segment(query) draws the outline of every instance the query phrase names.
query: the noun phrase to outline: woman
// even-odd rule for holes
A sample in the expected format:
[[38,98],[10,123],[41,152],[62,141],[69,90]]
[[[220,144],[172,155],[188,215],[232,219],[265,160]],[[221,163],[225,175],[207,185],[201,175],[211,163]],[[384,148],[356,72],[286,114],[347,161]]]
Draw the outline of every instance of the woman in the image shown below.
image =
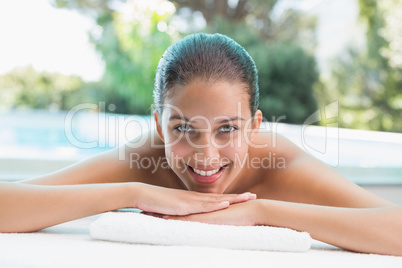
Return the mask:
[[[158,65],[154,91],[156,128],[158,134],[149,133],[145,142],[140,145],[135,143],[112,150],[52,174],[18,183],[1,183],[0,194],[0,232],[22,232],[38,230],[59,223],[120,208],[133,207],[167,219],[181,219],[219,224],[280,226],[309,232],[313,238],[350,250],[371,253],[402,255],[402,224],[402,208],[374,195],[347,180],[328,167],[308,155],[286,139],[274,133],[258,133],[263,114],[257,109],[258,101],[257,71],[252,59],[242,47],[224,35],[195,34],[185,38],[168,48]],[[274,155],[280,164],[268,167],[261,162],[268,155]],[[150,165],[140,165],[145,158]]]

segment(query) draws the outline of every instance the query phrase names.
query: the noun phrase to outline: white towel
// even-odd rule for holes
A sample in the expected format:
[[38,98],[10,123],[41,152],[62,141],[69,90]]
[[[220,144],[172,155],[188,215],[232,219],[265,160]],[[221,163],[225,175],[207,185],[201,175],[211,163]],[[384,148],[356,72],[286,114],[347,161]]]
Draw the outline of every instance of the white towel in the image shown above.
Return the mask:
[[265,226],[242,226],[220,225],[174,220],[167,220],[138,213],[128,212],[109,212],[102,215],[90,225],[90,233],[93,238],[101,240],[130,243],[162,245],[177,245],[200,246],[233,249],[284,251],[298,252],[307,251],[310,247],[312,239],[308,233],[304,232],[299,232],[291,229]]

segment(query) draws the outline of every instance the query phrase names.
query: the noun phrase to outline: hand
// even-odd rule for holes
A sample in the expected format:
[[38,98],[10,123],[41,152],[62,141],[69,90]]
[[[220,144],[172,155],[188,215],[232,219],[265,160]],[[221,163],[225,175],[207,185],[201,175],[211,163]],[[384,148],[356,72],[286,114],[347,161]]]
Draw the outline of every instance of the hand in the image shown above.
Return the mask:
[[134,207],[142,210],[146,212],[150,212],[168,215],[184,215],[208,212],[219,210],[227,208],[231,204],[243,202],[256,199],[256,195],[251,193],[237,194],[217,194],[201,193],[192,191],[172,189],[140,183],[137,183],[136,186],[138,190],[136,196],[136,201]]
[[230,205],[227,209],[206,213],[193,214],[189,215],[180,216],[166,215],[152,215],[157,216],[170,220],[177,220],[192,221],[208,223],[213,224],[232,225],[243,226],[251,226],[258,225],[260,221],[258,217],[261,213],[261,210],[258,209],[259,200],[252,200],[252,201]]

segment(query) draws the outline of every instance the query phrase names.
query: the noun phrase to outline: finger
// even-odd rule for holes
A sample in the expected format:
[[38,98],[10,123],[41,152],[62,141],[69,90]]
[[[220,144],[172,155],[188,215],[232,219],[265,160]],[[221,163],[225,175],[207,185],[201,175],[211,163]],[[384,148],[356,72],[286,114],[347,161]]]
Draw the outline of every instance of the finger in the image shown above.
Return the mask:
[[249,200],[253,200],[257,199],[257,195],[253,193],[247,193],[249,197]]
[[239,195],[239,196],[243,197],[241,198],[246,198],[247,196],[247,200],[253,200],[257,198],[257,195],[253,193],[247,192]]
[[256,194],[251,193],[249,192],[245,192],[247,193],[237,194],[223,194],[209,195],[209,200],[210,198],[211,202],[215,201],[216,202],[229,201],[230,204],[232,204],[256,199]]
[[227,200],[228,201],[232,204],[243,202],[250,200],[252,200],[256,199],[256,194],[251,193],[247,192],[242,194],[236,195],[234,196],[229,199],[224,198],[223,200]]

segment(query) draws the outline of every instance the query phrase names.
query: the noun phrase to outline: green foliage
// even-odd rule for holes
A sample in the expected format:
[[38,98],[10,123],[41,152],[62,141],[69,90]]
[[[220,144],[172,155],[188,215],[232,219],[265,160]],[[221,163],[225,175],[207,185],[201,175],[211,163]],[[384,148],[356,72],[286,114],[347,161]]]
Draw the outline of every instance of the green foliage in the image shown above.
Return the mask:
[[75,94],[83,87],[84,83],[80,77],[74,76],[65,76],[57,73],[39,72],[30,67],[17,68],[4,75],[0,76],[0,90],[1,94],[0,103],[0,108],[11,108],[22,107],[38,109],[69,109],[71,103],[77,101],[75,98]]
[[[328,95],[332,95],[334,99],[338,99],[340,104],[342,117],[340,123],[341,127],[373,130],[402,132],[402,122],[399,120],[402,113],[402,70],[396,67],[392,67],[382,51],[390,46],[387,40],[386,41],[381,33],[386,26],[384,18],[386,13],[381,7],[377,1],[371,0],[364,1],[359,1],[361,21],[367,26],[367,45],[366,49],[351,47],[340,57],[333,63],[333,71],[331,81],[332,87],[328,87]],[[387,12],[392,12],[391,8]]]
[[281,116],[286,116],[286,119],[281,121],[292,123],[303,123],[317,108],[317,104],[313,94],[313,88],[318,79],[318,74],[314,57],[305,53],[300,47],[294,44],[278,44],[268,46],[265,51],[265,56],[257,58],[259,63],[260,95],[260,107],[265,117],[269,120],[277,119]]
[[98,38],[92,38],[105,63],[105,72],[101,82],[104,93],[105,102],[115,104],[116,108],[115,112],[121,113],[142,114],[149,114],[149,108],[153,102],[152,93],[154,85],[154,79],[157,65],[164,51],[172,42],[172,38],[165,32],[158,30],[158,24],[169,19],[169,14],[163,15],[159,15],[154,11],[145,9],[141,15],[145,16],[140,19],[134,18],[127,21],[123,15],[118,13],[106,14],[98,18],[98,25],[102,26],[102,35]]
[[234,4],[235,1],[227,1],[223,0],[207,1],[177,0],[171,0],[177,4],[177,10],[188,8],[194,12],[201,12],[206,21],[208,30],[212,32],[221,32],[229,35],[233,32],[238,32],[237,27],[247,28],[246,33],[251,31],[258,34],[259,38],[259,42],[273,41],[292,42],[304,45],[310,48],[315,42],[314,38],[315,18],[301,13],[293,9],[289,9],[279,14],[275,12],[275,7],[281,1],[275,0],[241,0]]

